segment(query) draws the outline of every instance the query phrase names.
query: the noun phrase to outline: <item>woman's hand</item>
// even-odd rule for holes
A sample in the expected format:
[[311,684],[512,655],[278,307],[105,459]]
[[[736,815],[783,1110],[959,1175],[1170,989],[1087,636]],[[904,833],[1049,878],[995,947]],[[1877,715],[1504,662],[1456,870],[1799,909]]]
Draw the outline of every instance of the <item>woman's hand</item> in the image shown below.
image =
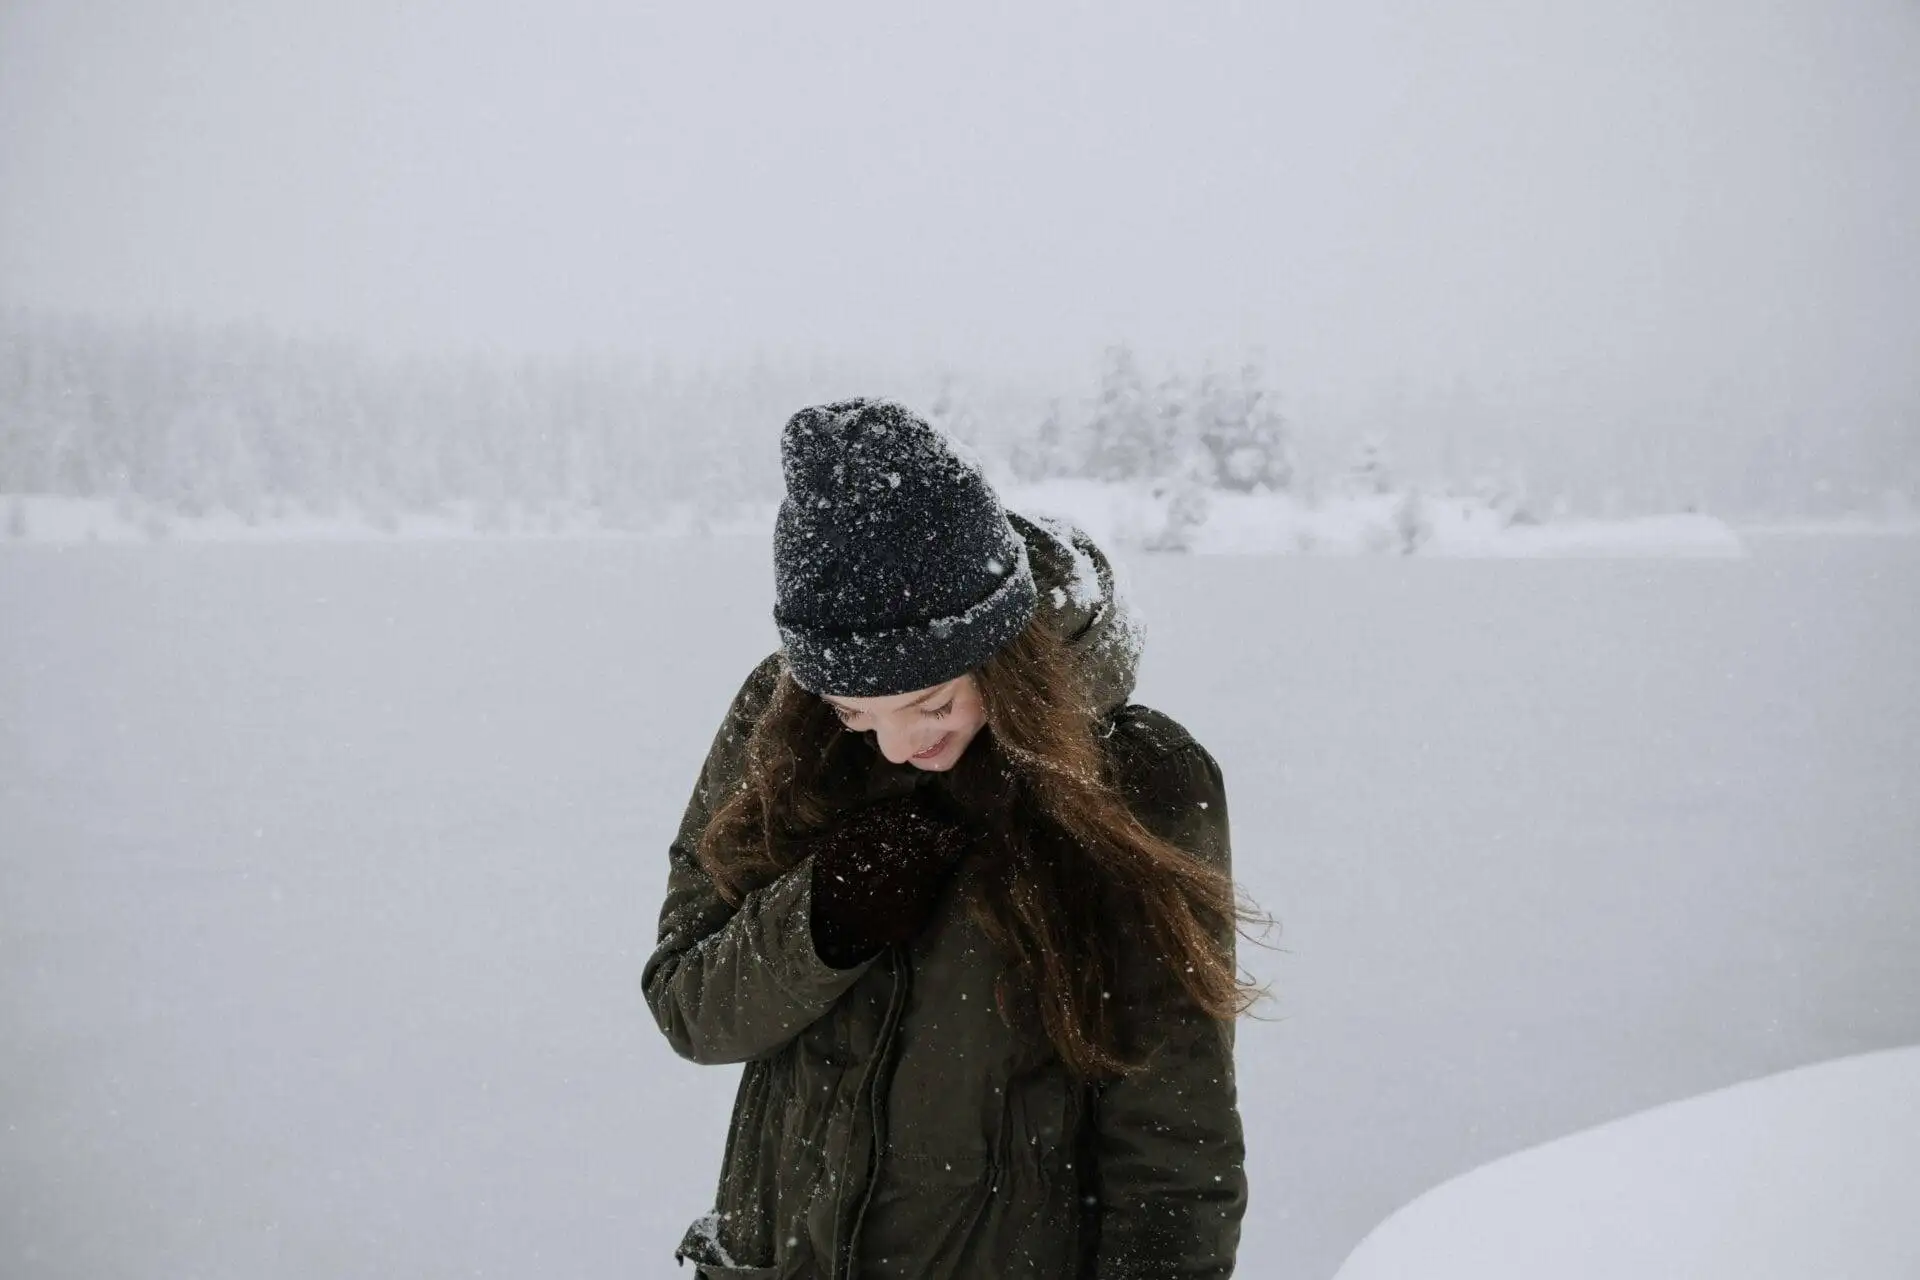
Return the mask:
[[970,844],[967,831],[923,797],[916,794],[880,801],[847,815],[838,825],[806,841],[813,860],[811,925],[816,952],[829,966],[851,968],[887,946],[908,943],[923,926],[949,873]]

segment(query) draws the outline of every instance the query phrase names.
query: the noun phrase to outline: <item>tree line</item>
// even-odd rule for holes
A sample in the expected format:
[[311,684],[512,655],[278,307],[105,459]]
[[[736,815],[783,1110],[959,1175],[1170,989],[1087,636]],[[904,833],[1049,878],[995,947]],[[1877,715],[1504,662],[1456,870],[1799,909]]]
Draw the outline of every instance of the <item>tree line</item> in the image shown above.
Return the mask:
[[[1127,345],[1104,354],[1089,389],[1075,396],[1013,391],[951,376],[866,376],[854,369],[751,360],[701,368],[599,354],[537,359],[483,352],[444,356],[380,355],[355,344],[292,336],[258,325],[114,321],[17,309],[0,311],[0,491],[130,500],[185,517],[225,510],[251,522],[285,513],[354,511],[380,524],[402,514],[468,503],[481,527],[506,522],[509,512],[588,514],[606,528],[646,528],[674,506],[720,515],[779,497],[776,428],[797,406],[868,389],[901,396],[976,449],[999,475],[1030,483],[1066,478],[1165,482],[1203,492],[1290,493],[1311,502],[1332,484],[1381,493],[1396,485],[1385,439],[1369,434],[1334,450],[1320,439],[1310,466],[1300,426],[1285,413],[1270,372],[1255,358],[1197,371],[1152,369]],[[1525,473],[1509,465],[1492,481],[1461,475],[1456,492],[1495,488],[1517,509],[1524,506]],[[1769,476],[1776,497],[1791,486]]]

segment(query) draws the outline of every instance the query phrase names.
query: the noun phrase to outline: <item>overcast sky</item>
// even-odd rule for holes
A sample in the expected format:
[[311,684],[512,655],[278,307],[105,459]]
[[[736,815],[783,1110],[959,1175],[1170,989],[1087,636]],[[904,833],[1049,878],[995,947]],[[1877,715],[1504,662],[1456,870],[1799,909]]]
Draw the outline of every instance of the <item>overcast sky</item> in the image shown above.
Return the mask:
[[258,0],[221,4],[0,0],[0,300],[110,312],[250,316],[392,344],[635,348],[679,354],[817,350],[988,367],[1084,367],[1102,342],[1127,337],[1154,356],[1190,359],[1259,342],[1296,388],[1468,379],[1477,389],[1629,385],[1685,397],[1727,384],[1912,403],[1920,382],[1920,4],[1910,0],[1340,0],[1336,3],[993,5],[769,5]]

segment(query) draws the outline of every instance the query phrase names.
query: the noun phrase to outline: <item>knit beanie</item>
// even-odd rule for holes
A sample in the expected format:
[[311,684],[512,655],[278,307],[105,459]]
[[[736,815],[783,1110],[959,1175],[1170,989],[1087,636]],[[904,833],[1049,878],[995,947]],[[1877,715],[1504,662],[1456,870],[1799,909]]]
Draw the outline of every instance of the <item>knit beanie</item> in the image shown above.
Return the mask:
[[897,402],[859,398],[802,409],[785,424],[781,442],[785,490],[773,536],[776,591],[774,616],[794,680],[816,695],[891,696],[942,684],[976,667],[1026,627],[1038,601],[1025,547],[976,462],[962,455],[946,435]]

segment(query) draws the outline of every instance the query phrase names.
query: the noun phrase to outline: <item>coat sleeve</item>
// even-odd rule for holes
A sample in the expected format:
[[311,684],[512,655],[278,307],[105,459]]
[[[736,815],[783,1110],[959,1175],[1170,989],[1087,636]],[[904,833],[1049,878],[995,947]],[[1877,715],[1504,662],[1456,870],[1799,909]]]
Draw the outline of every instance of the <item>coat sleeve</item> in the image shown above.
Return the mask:
[[770,1056],[825,1013],[865,973],[866,963],[847,969],[832,969],[816,955],[810,929],[812,858],[807,858],[731,907],[696,858],[698,840],[721,801],[742,783],[742,761],[747,737],[770,698],[778,670],[777,655],[762,662],[744,684],[715,737],[669,852],[668,880],[655,948],[642,973],[643,994],[660,1028],[678,1055],[700,1063],[730,1063]]
[[[1130,981],[1129,1014],[1139,1019],[1142,1044],[1152,1050],[1142,1071],[1101,1085],[1094,1100],[1099,1237],[1094,1274],[1099,1280],[1165,1280],[1170,1277],[1227,1278],[1233,1271],[1247,1195],[1243,1135],[1236,1097],[1233,1024],[1212,1019],[1167,977],[1148,974]],[[1229,835],[1223,780],[1216,760],[1200,745],[1190,740],[1148,764],[1136,809],[1149,829],[1231,874]],[[1233,922],[1225,922],[1222,941],[1232,956]]]

